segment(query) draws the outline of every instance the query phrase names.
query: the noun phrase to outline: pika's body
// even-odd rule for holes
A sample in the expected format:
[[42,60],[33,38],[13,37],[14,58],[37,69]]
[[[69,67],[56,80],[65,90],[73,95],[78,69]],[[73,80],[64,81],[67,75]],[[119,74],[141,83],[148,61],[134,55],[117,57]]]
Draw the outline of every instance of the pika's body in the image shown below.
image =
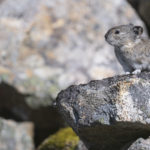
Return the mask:
[[146,39],[141,36],[143,32],[143,28],[139,26],[134,26],[133,24],[129,24],[127,25],[123,25],[112,28],[106,33],[105,38],[107,42],[115,47],[115,53],[118,60],[123,67],[123,70],[124,68],[125,72],[130,73],[132,72],[134,74],[139,73],[142,71],[150,71],[150,40],[148,39]]

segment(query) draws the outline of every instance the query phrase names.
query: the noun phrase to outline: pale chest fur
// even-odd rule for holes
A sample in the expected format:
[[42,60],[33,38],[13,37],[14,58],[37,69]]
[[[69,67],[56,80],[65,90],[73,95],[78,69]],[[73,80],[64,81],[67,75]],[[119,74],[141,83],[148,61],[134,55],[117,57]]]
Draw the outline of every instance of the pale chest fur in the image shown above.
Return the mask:
[[130,62],[137,61],[138,58],[139,60],[140,52],[138,51],[137,50],[136,46],[134,47],[129,47],[131,48],[127,47],[123,47],[120,49],[120,53],[122,57],[125,57],[123,58]]
[[138,42],[133,44],[132,46],[132,44],[128,46],[125,46],[121,48],[120,49],[121,52],[127,60],[137,64],[140,64],[145,63],[145,60],[148,64],[150,61],[150,42],[149,40],[143,41],[145,40],[142,40]]
[[127,71],[132,72],[130,71],[134,70],[132,66],[133,62],[132,55],[133,55],[135,54],[131,53],[131,51],[126,50],[128,49],[124,50],[119,48],[120,47],[115,47],[115,53],[118,60],[123,67],[126,72],[129,72]]
[[122,47],[115,48],[115,52],[118,59],[122,65],[127,67],[131,69],[146,69],[150,67],[150,42],[148,41],[140,41],[140,42],[132,44],[127,45]]

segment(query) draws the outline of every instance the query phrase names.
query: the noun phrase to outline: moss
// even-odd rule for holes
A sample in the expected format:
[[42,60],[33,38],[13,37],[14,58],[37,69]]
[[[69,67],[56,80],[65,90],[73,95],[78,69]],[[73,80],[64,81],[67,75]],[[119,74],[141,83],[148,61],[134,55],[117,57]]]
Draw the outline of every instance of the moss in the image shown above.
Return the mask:
[[25,102],[26,100],[26,103],[29,107],[33,109],[37,109],[41,107],[46,107],[51,106],[54,100],[49,96],[50,97],[45,97],[41,98],[33,95],[26,97]]
[[8,79],[10,79],[10,75],[8,74],[1,74],[0,76],[0,80],[5,81],[6,81],[7,83]]
[[45,86],[44,82],[38,77],[36,76],[32,76],[34,77],[29,78],[26,80],[25,80],[22,82],[25,87],[28,88],[33,87],[33,88],[37,86],[37,85],[41,88]]
[[102,118],[98,121],[102,124],[106,123],[105,122],[105,119],[103,118]]
[[66,127],[68,128],[61,129],[55,134],[46,139],[40,146],[38,149],[39,150],[74,150],[76,147],[79,141],[79,138],[70,127]]

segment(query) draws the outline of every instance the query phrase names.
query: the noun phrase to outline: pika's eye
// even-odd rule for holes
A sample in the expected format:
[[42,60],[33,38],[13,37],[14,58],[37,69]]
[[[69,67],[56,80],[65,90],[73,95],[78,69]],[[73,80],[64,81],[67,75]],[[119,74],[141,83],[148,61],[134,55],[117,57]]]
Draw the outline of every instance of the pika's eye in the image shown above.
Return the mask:
[[117,30],[116,29],[115,34],[119,34],[120,32],[121,31]]
[[139,31],[135,30],[134,32],[137,36],[139,33]]

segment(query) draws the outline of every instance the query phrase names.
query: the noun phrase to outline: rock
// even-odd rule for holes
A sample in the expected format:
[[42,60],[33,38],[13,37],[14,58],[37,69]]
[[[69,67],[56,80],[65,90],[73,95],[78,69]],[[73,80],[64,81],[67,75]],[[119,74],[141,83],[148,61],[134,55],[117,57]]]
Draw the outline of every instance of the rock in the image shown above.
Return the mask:
[[11,120],[7,120],[0,118],[0,149],[3,150],[34,150],[33,137],[33,124],[31,122],[17,123]]
[[146,139],[140,138],[134,142],[129,148],[128,150],[150,150],[150,138]]
[[[0,76],[2,80],[14,87],[20,92],[24,94],[33,94],[41,103],[46,101],[50,106],[52,101],[60,90],[60,89],[65,88],[69,85],[75,83],[83,83],[91,79],[99,79],[110,76],[121,72],[120,66],[117,62],[112,50],[113,48],[106,43],[104,39],[104,35],[109,28],[115,25],[128,23],[141,24],[143,25],[140,20],[127,2],[121,0],[114,2],[110,0],[101,1],[97,0],[91,1],[84,0],[80,1],[70,0],[17,0],[3,0],[0,4],[0,42],[1,40],[0,47]],[[47,96],[50,100],[47,102]]]
[[146,138],[150,135],[150,98],[150,73],[144,72],[137,75],[130,75],[116,76],[111,78],[107,78],[102,80],[97,80],[89,82],[88,84],[74,85],[60,92],[57,98],[57,105],[60,111],[68,123],[75,131],[81,139],[90,150],[119,150],[127,144],[132,142],[141,137]]
[[59,128],[65,125],[57,111],[51,106],[59,90],[71,84],[78,83],[82,83],[92,79],[99,79],[110,76],[121,72],[120,66],[117,62],[112,50],[113,48],[104,41],[104,35],[108,28],[121,23],[123,24],[131,22],[135,24],[142,24],[142,23],[128,3],[125,1],[118,1],[114,2],[110,0],[101,1],[97,0],[92,1],[82,0],[29,0],[0,0],[0,90],[1,101],[0,108],[0,116],[13,119],[17,121],[32,121],[35,125],[35,141],[37,145],[47,136],[57,131]]
[[80,140],[78,143],[78,144],[75,150],[88,150],[84,143]]
[[[74,133],[72,129],[68,127],[69,128],[66,128],[59,130],[56,134],[52,135],[45,140],[39,147],[38,150],[75,150],[75,149],[77,146],[79,142],[79,137]],[[82,150],[81,148],[80,150]]]
[[[35,130],[35,142],[36,146],[40,144],[45,138],[51,134],[52,134],[58,130],[59,128],[64,126],[64,122],[62,118],[56,109],[52,107],[45,103],[45,105],[41,105],[36,101],[36,97],[34,97],[32,95],[32,99],[30,100],[31,97],[27,95],[24,95],[17,91],[16,89],[9,85],[3,82],[0,85],[0,95],[1,99],[0,104],[0,116],[2,116],[7,119],[12,119],[20,122],[25,121],[32,121],[34,124],[35,128],[34,132]],[[33,98],[34,98],[34,102],[32,105],[32,103]]]
[[128,1],[133,7],[134,9],[135,7],[135,11],[136,10],[138,14],[144,22],[146,26],[150,36],[150,14],[146,12],[149,12],[150,6],[150,1],[148,0],[128,0]]

